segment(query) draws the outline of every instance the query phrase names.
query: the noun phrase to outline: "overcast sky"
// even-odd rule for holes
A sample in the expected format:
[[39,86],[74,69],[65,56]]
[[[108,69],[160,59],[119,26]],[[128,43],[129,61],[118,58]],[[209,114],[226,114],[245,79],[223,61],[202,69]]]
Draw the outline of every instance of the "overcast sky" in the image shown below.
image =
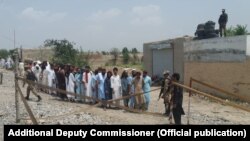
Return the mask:
[[198,24],[211,20],[216,22],[216,28],[218,28],[218,19],[222,8],[225,8],[229,18],[228,26],[239,24],[248,26],[249,31],[250,16],[249,12],[250,0],[161,0],[0,0],[0,48],[13,49],[13,34],[15,28],[17,46],[21,45],[26,48],[32,48],[41,46],[46,39],[66,39],[76,43],[76,47],[82,46],[84,50],[109,50],[114,47],[121,48],[126,47],[131,48],[136,47],[142,51],[143,43],[161,40],[188,35],[193,36]]

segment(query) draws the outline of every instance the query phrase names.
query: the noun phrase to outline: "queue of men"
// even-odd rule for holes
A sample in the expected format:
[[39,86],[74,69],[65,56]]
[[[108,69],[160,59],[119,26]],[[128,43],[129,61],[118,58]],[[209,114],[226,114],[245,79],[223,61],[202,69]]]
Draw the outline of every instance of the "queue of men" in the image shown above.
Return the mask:
[[[39,90],[52,95],[58,95],[62,100],[77,101],[91,104],[95,104],[99,101],[105,101],[115,99],[134,94],[141,93],[143,95],[137,95],[123,100],[123,105],[132,109],[147,110],[150,102],[150,96],[151,78],[148,76],[146,71],[140,72],[133,69],[129,75],[129,70],[124,70],[120,75],[118,68],[114,67],[112,71],[108,71],[104,68],[100,67],[92,72],[89,66],[87,66],[82,69],[75,67],[71,65],[53,65],[46,61],[43,62],[33,62],[29,64],[28,68],[26,68],[26,78],[28,78],[32,81],[35,81],[39,83],[53,88],[56,88],[70,92],[66,94],[59,92],[52,91],[46,88],[39,88]],[[19,72],[22,76],[24,73],[22,67],[23,67],[23,63],[20,62]],[[114,102],[113,107],[117,107],[121,105],[119,100]],[[29,71],[33,72],[35,78],[34,80],[31,76],[27,77]],[[112,107],[109,103],[101,105],[105,108]],[[29,98],[29,94],[27,91],[27,99]],[[76,96],[72,95],[76,92]],[[39,96],[39,102],[41,99]],[[30,93],[30,87],[29,90],[27,89]]]
[[[120,76],[118,68],[114,67],[112,71],[108,71],[104,68],[100,67],[92,72],[89,66],[87,66],[82,69],[75,67],[71,65],[53,65],[46,61],[43,62],[36,62],[30,63],[29,68],[30,71],[33,72],[35,78],[29,77],[33,79],[31,80],[53,88],[57,88],[69,92],[67,94],[50,90],[45,88],[41,88],[37,89],[50,94],[59,96],[62,100],[77,101],[92,104],[102,101],[102,107],[106,109],[111,107],[115,108],[121,106],[120,100],[114,102],[113,104],[109,103],[105,103],[105,101],[110,100],[114,100],[128,95],[128,98],[123,100],[123,106],[130,108],[144,111],[148,110],[150,102],[151,81],[151,77],[147,75],[147,71],[138,71],[134,69],[130,72],[131,71],[125,69]],[[184,113],[182,106],[182,88],[172,85],[172,81],[178,82],[180,77],[178,73],[174,73],[171,77],[169,71],[163,71],[164,78],[162,82],[162,86],[159,98],[163,98],[165,106],[165,113],[169,118],[171,123],[173,115],[176,124],[181,124],[181,117]],[[27,99],[30,97],[28,92],[33,91],[32,87],[27,87]],[[142,95],[137,95],[129,97],[129,96],[133,94],[140,94]],[[41,100],[41,96],[37,95],[39,101]],[[76,96],[72,94],[76,92]]]

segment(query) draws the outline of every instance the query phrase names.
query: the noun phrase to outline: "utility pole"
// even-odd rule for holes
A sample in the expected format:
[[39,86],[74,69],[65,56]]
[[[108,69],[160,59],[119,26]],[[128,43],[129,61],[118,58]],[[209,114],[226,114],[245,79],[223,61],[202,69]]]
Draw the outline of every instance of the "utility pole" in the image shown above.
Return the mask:
[[16,45],[15,44],[15,28],[14,31],[14,50]]
[[15,41],[16,43],[15,39],[16,41],[15,36],[15,29],[14,32],[14,51],[15,55],[14,53],[15,57],[15,74],[14,78],[15,86],[15,98],[16,114],[16,123],[19,123],[20,121],[20,117],[19,119],[20,115],[19,108],[20,108],[18,92],[17,85],[18,87],[18,79],[17,81],[18,73],[18,51],[16,47],[16,45]]
[[20,48],[20,59],[23,63],[23,50],[21,45]]

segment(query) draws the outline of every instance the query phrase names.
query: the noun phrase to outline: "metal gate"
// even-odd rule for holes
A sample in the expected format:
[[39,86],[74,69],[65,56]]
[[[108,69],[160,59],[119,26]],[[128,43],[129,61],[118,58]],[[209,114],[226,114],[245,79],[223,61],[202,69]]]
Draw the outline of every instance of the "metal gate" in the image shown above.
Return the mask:
[[169,70],[171,74],[172,72],[173,74],[173,49],[171,48],[164,48],[162,49],[153,49],[153,75],[163,76],[162,75],[163,71],[165,70]]

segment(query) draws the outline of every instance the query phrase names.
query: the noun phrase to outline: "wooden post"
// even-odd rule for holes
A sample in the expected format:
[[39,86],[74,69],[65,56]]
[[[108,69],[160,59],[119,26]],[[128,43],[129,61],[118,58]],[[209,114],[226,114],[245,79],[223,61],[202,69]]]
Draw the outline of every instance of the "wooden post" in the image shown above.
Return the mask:
[[[191,92],[190,90],[189,92],[188,105],[188,110],[187,121],[187,125],[189,125],[190,121],[189,123],[190,119],[189,121],[190,117],[190,98],[192,93]],[[192,76],[190,79],[190,83],[189,84],[190,88],[192,88]]]
[[2,84],[3,77],[3,73],[1,71],[0,73],[0,84]]
[[18,78],[17,80],[18,74],[18,60],[17,62],[18,58],[18,56],[16,53],[15,57],[16,55],[15,60],[15,80],[14,78],[15,84],[15,99],[16,113],[16,123],[19,123],[20,121],[20,115],[19,111],[20,109],[18,108],[20,108],[19,104],[20,106],[19,101],[18,90],[17,86],[18,88],[17,84],[18,86]]
[[[16,88],[18,89],[21,99],[22,100],[27,111],[30,117],[32,122],[34,125],[38,125],[38,123],[33,113],[26,100],[18,84],[16,84]],[[17,80],[16,82],[18,82]]]
[[20,59],[23,63],[23,50],[21,45],[20,48]]
[[15,46],[15,29],[14,31],[14,45],[15,53],[14,51],[15,55],[15,74],[14,78],[15,86],[15,98],[16,114],[16,123],[19,123],[20,121],[20,114],[19,110],[20,106],[18,94],[18,90],[17,86],[18,82],[17,76],[18,78],[18,61],[19,59],[18,54],[18,50]]

